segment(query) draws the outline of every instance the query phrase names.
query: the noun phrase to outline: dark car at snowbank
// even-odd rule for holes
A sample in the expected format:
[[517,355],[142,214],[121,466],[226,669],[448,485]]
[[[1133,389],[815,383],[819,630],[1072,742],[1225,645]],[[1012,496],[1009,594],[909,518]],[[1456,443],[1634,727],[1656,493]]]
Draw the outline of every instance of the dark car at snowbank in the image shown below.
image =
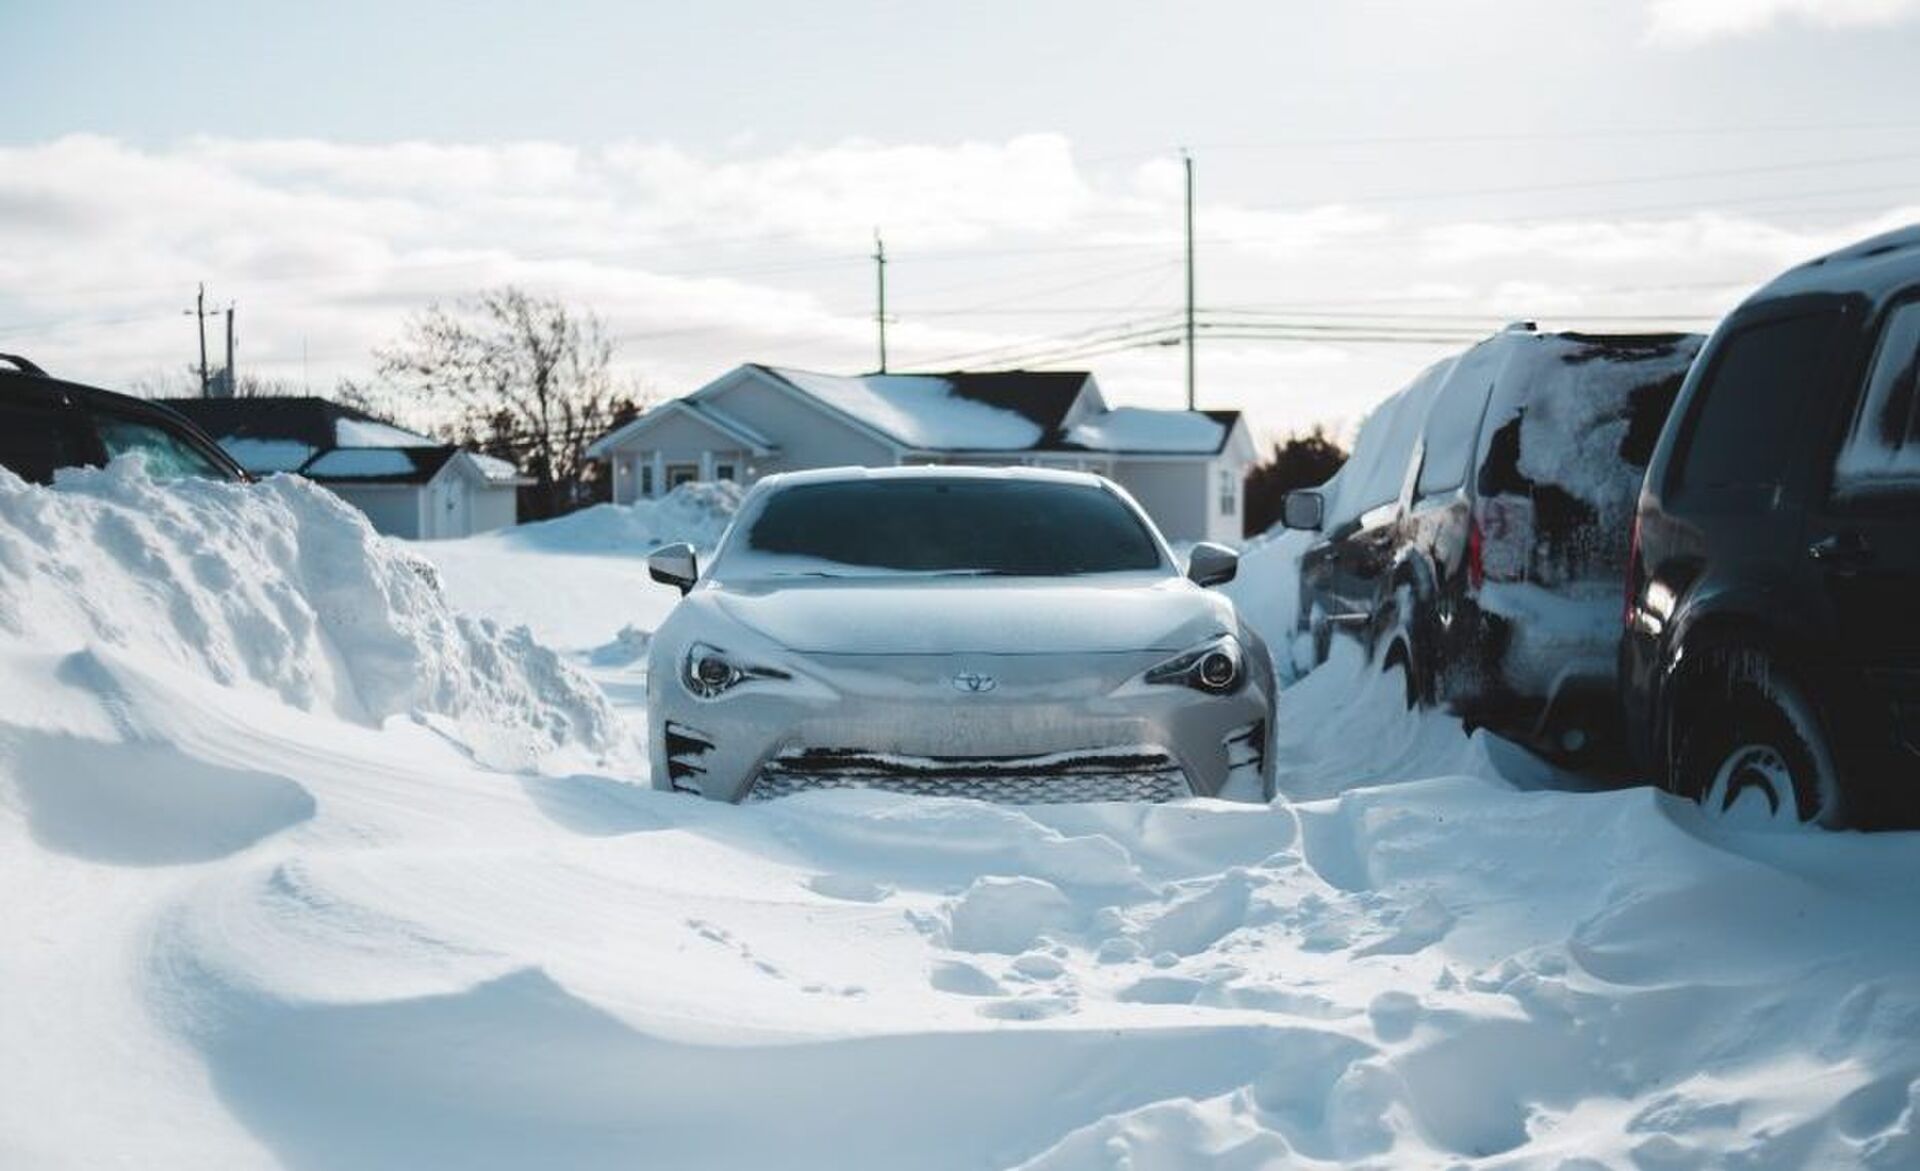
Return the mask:
[[1368,416],[1346,466],[1322,488],[1289,495],[1285,523],[1326,534],[1301,559],[1300,625],[1316,662],[1325,659],[1333,637],[1355,637],[1383,669],[1403,672],[1409,706],[1436,706],[1562,759],[1589,761],[1618,754],[1617,643],[1630,520],[1646,460],[1702,338],[1698,335],[1547,333],[1516,325],[1431,368]]
[[148,401],[53,377],[25,359],[0,353],[0,465],[29,482],[50,483],[58,468],[101,465],[118,455],[138,452],[145,456],[150,472],[158,476],[194,476],[219,480],[245,481],[247,475],[215,442],[177,412]]
[[1638,509],[1620,666],[1630,745],[1642,765],[1673,791],[1700,799],[1709,810],[1834,825],[1912,824],[1920,810],[1920,476],[1920,235],[1920,225],[1858,244],[1791,270],[1757,291],[1719,326],[1685,386],[1654,454]]

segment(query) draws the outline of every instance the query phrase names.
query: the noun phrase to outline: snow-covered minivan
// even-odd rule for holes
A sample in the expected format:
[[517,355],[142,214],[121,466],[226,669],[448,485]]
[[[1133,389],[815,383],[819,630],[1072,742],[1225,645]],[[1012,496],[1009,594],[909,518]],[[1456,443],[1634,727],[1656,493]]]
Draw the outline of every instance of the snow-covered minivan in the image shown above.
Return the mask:
[[1549,333],[1519,324],[1429,368],[1365,420],[1347,464],[1323,487],[1288,495],[1285,525],[1324,533],[1301,559],[1300,633],[1315,662],[1325,660],[1332,637],[1357,638],[1382,669],[1403,672],[1408,706],[1436,706],[1562,759],[1593,760],[1618,747],[1616,657],[1630,525],[1645,466],[1686,371],[1704,340],[1700,335]]

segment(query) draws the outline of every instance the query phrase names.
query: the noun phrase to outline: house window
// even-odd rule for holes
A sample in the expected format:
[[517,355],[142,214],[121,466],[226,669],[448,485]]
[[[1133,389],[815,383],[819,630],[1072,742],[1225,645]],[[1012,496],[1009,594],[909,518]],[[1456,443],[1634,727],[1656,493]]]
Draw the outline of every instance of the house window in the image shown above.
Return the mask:
[[698,479],[698,465],[691,463],[667,464],[665,472],[667,490],[670,491],[682,484],[694,482]]
[[1221,516],[1234,516],[1237,512],[1237,504],[1238,486],[1233,471],[1229,469],[1224,469],[1219,472],[1219,507]]
[[714,478],[718,481],[734,481],[736,477],[734,464],[725,462],[714,465]]
[[649,498],[654,495],[654,468],[649,460],[639,465],[639,473],[640,479],[639,496]]

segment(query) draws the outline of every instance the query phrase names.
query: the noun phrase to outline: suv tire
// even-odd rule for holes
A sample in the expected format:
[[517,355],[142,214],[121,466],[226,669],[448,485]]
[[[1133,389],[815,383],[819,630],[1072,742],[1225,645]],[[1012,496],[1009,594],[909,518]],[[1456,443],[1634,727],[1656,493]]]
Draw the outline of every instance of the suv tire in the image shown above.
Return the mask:
[[1825,726],[1807,692],[1769,658],[1757,652],[1719,650],[1707,654],[1683,695],[1685,706],[1678,709],[1669,762],[1669,789],[1699,802],[1710,816],[1721,817],[1741,806],[1776,823],[1836,826],[1843,821],[1842,793]]

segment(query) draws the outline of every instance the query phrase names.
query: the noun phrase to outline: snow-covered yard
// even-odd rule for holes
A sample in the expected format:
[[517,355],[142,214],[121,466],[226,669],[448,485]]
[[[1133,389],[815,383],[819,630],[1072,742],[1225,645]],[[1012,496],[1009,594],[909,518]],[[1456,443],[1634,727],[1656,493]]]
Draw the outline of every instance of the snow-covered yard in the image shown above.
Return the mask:
[[[457,543],[397,547],[303,484],[159,486],[122,465],[45,491],[0,476],[0,1167],[34,1168],[1173,1167],[1920,1167],[1920,851],[1913,835],[1768,834],[1706,824],[1691,807],[1645,789],[1594,792],[1442,717],[1407,717],[1397,691],[1346,650],[1281,696],[1285,797],[1270,808],[1217,803],[1019,809],[840,792],[734,809],[647,790],[638,745],[644,639],[676,597],[646,579],[646,540],[717,535],[726,502],[668,512],[610,510]],[[1287,626],[1291,541],[1257,547],[1236,589],[1262,624]]]

